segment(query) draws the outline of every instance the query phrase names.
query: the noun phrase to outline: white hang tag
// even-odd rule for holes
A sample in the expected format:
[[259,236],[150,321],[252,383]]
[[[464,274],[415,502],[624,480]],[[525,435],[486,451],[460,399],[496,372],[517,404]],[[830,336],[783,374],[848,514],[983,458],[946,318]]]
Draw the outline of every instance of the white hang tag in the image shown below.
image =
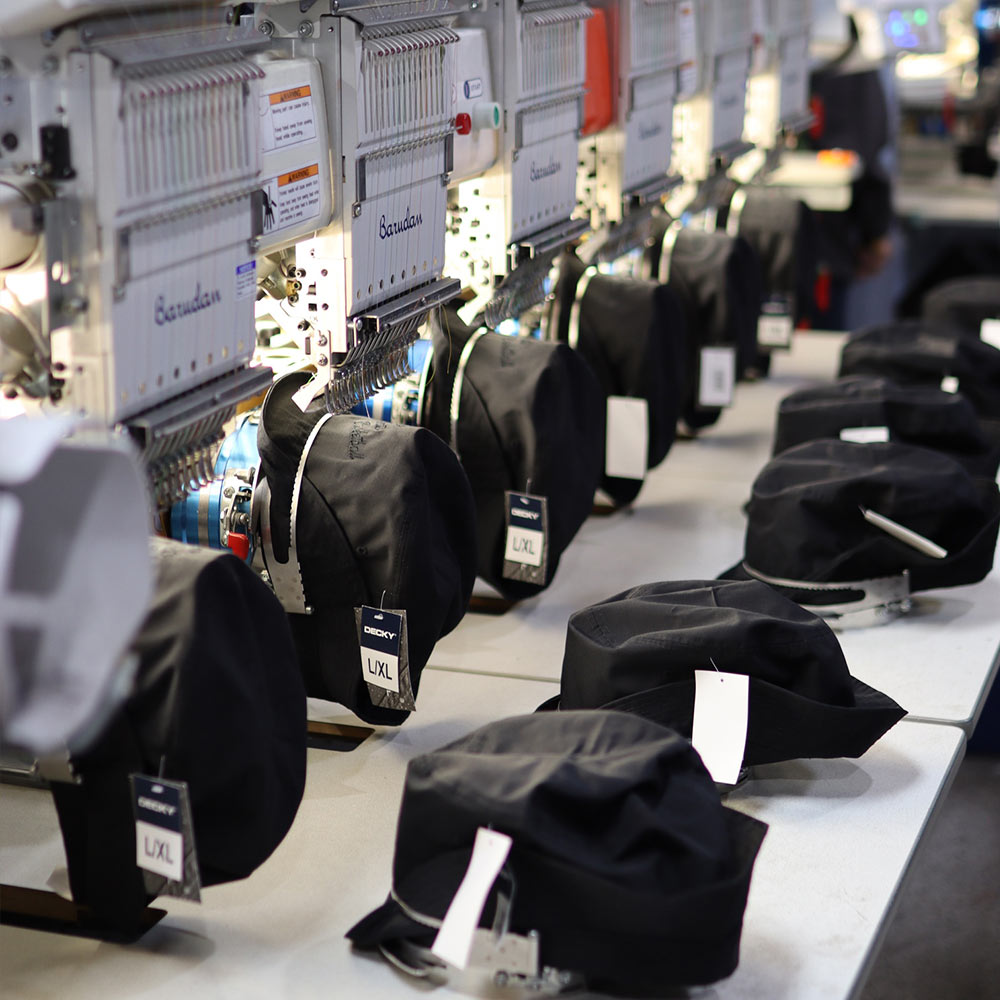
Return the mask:
[[749,676],[741,674],[726,673],[715,670],[695,670],[695,695],[692,743],[715,782],[722,784],[736,785],[742,767],[746,743],[748,722]]
[[607,402],[606,449],[605,474],[610,477],[643,481],[647,468],[649,424],[647,399],[619,396],[609,396]]
[[133,773],[130,777],[132,792],[132,804],[135,821],[136,865],[146,873],[146,888],[150,893],[174,896],[200,901],[200,873],[195,849],[193,824],[187,783],[165,780]]
[[959,391],[959,381],[957,377],[949,375],[942,377],[942,379],[940,387],[942,391],[954,394]]
[[707,347],[701,349],[700,362],[698,406],[712,408],[732,406],[736,376],[736,352],[733,346]]
[[546,572],[548,520],[547,498],[524,493],[505,491],[505,510],[506,530],[504,560],[502,574],[503,578],[544,585]]
[[1000,349],[1000,319],[992,318],[987,318],[982,321],[980,329],[980,339],[994,347]]
[[774,313],[762,313],[758,319],[757,338],[759,346],[775,349],[787,349],[791,347],[793,331],[793,321],[791,315]]
[[942,559],[948,557],[948,551],[922,535],[877,512],[861,507],[861,511],[866,521],[884,531],[893,537],[923,554],[933,558]]
[[355,609],[356,624],[358,631],[362,676],[367,685],[373,705],[412,712],[416,708],[408,667],[408,641],[406,612],[402,610],[391,611],[367,606]]
[[890,441],[890,435],[889,428],[884,426],[874,426],[872,427],[851,427],[843,428],[840,432],[840,440],[860,444],[877,443],[885,443]]
[[511,838],[505,834],[484,828],[478,828],[473,850],[464,878],[449,906],[431,949],[435,955],[458,969],[466,969],[474,936],[488,896],[509,854],[512,844]]
[[325,382],[314,376],[302,386],[293,394],[292,398],[297,407],[303,412],[305,412],[314,399],[323,393],[325,386]]

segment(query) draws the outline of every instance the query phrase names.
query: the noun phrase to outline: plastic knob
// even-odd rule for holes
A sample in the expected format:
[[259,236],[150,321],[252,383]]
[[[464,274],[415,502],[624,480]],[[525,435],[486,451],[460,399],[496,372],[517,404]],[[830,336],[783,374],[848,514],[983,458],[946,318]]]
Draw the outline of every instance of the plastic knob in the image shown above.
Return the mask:
[[245,562],[248,558],[250,553],[249,535],[233,532],[228,532],[227,545],[236,556]]
[[467,135],[471,133],[472,129],[472,118],[466,111],[456,114],[455,123],[456,132],[460,135]]

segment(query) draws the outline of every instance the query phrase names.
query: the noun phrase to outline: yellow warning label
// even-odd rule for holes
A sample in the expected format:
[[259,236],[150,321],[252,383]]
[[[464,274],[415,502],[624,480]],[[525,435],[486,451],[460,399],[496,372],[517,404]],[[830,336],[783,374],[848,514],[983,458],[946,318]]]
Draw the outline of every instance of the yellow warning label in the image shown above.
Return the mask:
[[279,175],[277,179],[278,186],[281,187],[318,175],[318,164],[314,164],[285,174]]
[[311,95],[311,89],[309,85],[295,88],[280,92],[273,93],[269,95],[269,104],[274,105],[309,98]]

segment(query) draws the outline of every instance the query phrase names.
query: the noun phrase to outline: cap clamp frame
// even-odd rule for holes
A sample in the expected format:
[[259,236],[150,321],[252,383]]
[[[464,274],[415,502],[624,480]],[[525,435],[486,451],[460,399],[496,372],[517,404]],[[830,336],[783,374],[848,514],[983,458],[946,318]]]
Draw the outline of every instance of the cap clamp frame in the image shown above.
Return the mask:
[[898,575],[855,581],[822,582],[795,580],[770,576],[755,569],[744,561],[741,566],[752,577],[777,589],[823,593],[845,593],[860,592],[862,597],[849,601],[816,605],[798,601],[803,608],[825,619],[837,628],[858,628],[887,624],[912,609],[909,569]]

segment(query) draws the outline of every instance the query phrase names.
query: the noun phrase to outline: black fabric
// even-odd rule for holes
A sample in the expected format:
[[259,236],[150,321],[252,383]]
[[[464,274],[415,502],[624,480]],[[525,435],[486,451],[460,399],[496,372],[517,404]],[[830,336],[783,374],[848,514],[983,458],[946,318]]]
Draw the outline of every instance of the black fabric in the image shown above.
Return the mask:
[[[706,232],[684,229],[678,233],[671,253],[668,288],[675,293],[682,307],[686,336],[680,416],[689,429],[695,430],[716,424],[722,408],[699,406],[700,352],[703,347],[733,346],[737,353],[737,377],[741,378],[758,359],[757,326],[761,308],[763,290],[760,262],[755,251],[743,237],[730,237],[724,231]],[[660,219],[645,261],[648,273],[658,274],[669,223]]]
[[[513,838],[507,867],[514,880],[510,930],[517,934],[538,930],[541,965],[583,974],[590,989],[611,993],[661,993],[666,987],[710,983],[730,974],[737,965],[742,919],[753,866],[766,826],[722,806],[710,777],[689,743],[663,727],[634,716],[610,712],[566,712],[508,719],[485,727],[433,753],[414,758],[408,768],[399,821],[393,870],[393,894],[413,911],[437,919],[442,918],[465,872],[477,828],[489,826]],[[403,939],[430,945],[434,930],[406,916],[394,898],[347,932],[357,948],[372,948]],[[495,903],[492,896],[479,924],[491,925]]]
[[945,282],[928,292],[923,299],[922,314],[927,323],[954,329],[971,337],[979,338],[983,320],[1000,318],[1000,277],[966,277]]
[[[761,268],[763,299],[767,300],[775,296],[790,297],[794,308],[792,321],[796,324],[810,313],[813,304],[814,288],[819,266],[819,237],[815,213],[802,201],[792,197],[778,189],[746,188],[746,200],[739,219],[738,234],[756,252]],[[725,227],[725,215],[720,215],[719,225]]]
[[976,338],[964,335],[953,329],[919,320],[908,320],[869,327],[852,334],[841,352],[840,375],[864,374],[885,376],[901,383],[939,386],[945,376],[956,377],[960,392],[972,403],[983,422],[983,428],[991,441],[1000,444],[1000,350]]
[[228,554],[156,538],[152,547],[157,579],[149,613],[130,650],[139,658],[132,692],[108,728],[86,753],[73,760],[82,785],[56,788],[55,799],[66,844],[74,894],[114,924],[136,919],[144,893],[135,864],[134,826],[128,777],[133,771],[188,783],[202,885],[209,885],[244,878],[268,858],[289,830],[304,790],[306,754],[306,701],[285,614],[273,594],[243,562]]
[[[577,349],[596,375],[605,396],[629,396],[647,400],[649,417],[647,465],[650,470],[662,462],[674,442],[684,375],[686,334],[680,305],[672,291],[658,283],[596,273],[591,279],[581,302]],[[561,341],[568,341],[572,308],[578,284],[587,266],[574,255],[566,253],[561,259],[550,322],[551,334]],[[601,475],[600,487],[618,504],[629,503],[638,495],[642,482]],[[604,465],[604,449],[602,444],[602,470]]]
[[752,765],[805,757],[859,757],[906,713],[892,699],[851,677],[836,637],[824,621],[760,582],[684,581],[640,585],[570,616],[563,662],[559,707],[568,710],[600,707],[631,712],[664,724],[691,738],[696,670],[712,669],[749,676],[749,715],[744,764]]
[[[456,444],[459,457],[470,482],[476,509],[479,575],[510,601],[534,596],[552,581],[562,554],[592,510],[594,493],[600,480],[604,433],[604,398],[596,379],[585,361],[565,345],[485,333],[473,347],[463,376]],[[505,490],[537,494],[548,498],[548,560],[544,586],[502,578],[506,531]],[[424,424],[446,442],[450,440],[450,404],[460,356],[473,331],[449,308],[431,323],[434,357],[427,385]]]
[[[824,439],[793,447],[770,460],[755,480],[747,511],[745,562],[749,569],[771,577],[814,582],[845,582],[897,575],[909,569],[912,591],[974,583],[992,570],[1000,515],[1000,499],[995,481],[972,478],[961,465],[939,452],[899,443],[860,444]],[[941,560],[927,556],[863,519],[862,506],[889,518],[945,548],[949,555]]]
[[[304,594],[314,613],[289,617],[308,695],[338,702],[372,724],[399,725],[409,713],[373,705],[361,673],[354,609],[362,605],[407,610],[409,666],[414,695],[434,644],[460,622],[468,603],[476,571],[475,507],[468,481],[451,449],[428,429],[399,426],[347,414],[332,417],[319,431],[306,463],[299,502],[297,542]],[[276,558],[284,561],[288,552],[292,490],[302,451],[311,430],[326,412],[315,404],[303,414],[291,397],[310,376],[300,372],[277,381],[264,402],[258,436],[261,468],[271,493],[271,530]]]
[[962,464],[972,475],[995,478],[1000,460],[1000,449],[990,444],[970,403],[960,394],[946,392],[931,385],[899,385],[888,379],[876,376],[845,376],[837,381],[799,390],[785,397],[779,405],[772,453],[778,454],[796,445],[822,438],[839,438],[842,429],[863,427],[886,427],[891,440],[941,451]]

